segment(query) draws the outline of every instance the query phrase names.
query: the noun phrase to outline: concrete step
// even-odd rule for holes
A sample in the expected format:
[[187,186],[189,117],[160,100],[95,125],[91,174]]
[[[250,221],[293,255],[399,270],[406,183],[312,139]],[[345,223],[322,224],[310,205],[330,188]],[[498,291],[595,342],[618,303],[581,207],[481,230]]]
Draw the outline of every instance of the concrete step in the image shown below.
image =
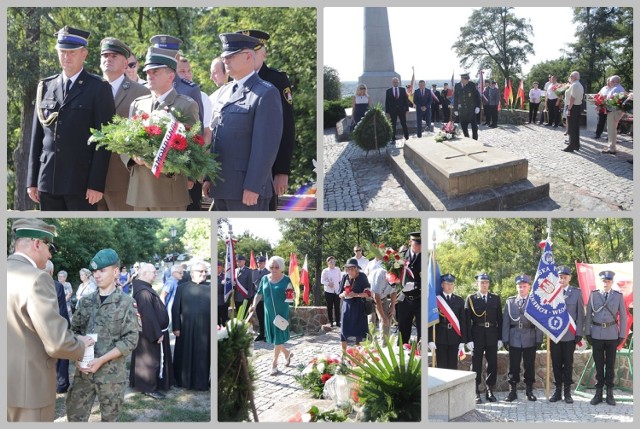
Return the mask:
[[429,421],[442,421],[446,422],[459,417],[475,409],[475,372],[458,370],[453,370],[429,367],[428,372],[428,411]]

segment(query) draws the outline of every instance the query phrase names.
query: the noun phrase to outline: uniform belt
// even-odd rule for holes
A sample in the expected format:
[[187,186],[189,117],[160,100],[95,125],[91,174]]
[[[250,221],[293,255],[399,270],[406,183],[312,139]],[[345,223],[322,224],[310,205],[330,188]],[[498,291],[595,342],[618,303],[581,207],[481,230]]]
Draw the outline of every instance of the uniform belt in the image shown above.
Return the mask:
[[523,323],[519,322],[520,323],[513,323],[509,326],[513,327],[517,327],[521,329],[534,329],[535,327],[534,325],[530,324],[525,326]]
[[415,300],[420,299],[420,294],[414,296],[406,295],[405,293],[405,298],[411,301]]
[[496,327],[497,325],[496,323],[486,322],[478,322],[474,321],[473,324],[477,326],[481,326],[486,328],[491,327]]
[[616,325],[617,323],[616,321],[605,323],[600,323],[593,321],[592,324],[598,326],[603,327],[601,328],[606,328],[610,326]]

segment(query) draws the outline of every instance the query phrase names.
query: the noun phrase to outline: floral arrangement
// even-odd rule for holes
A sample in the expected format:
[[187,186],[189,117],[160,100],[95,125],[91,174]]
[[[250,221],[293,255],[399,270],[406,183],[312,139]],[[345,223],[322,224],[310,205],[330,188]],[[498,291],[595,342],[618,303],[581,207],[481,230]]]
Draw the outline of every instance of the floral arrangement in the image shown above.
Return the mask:
[[445,140],[452,140],[458,134],[457,125],[453,121],[449,121],[449,122],[442,126],[442,127],[436,134],[434,138],[436,142],[441,142]]
[[633,109],[632,96],[629,100],[629,93],[620,92],[614,94],[609,98],[606,99],[606,107],[608,111],[621,110],[625,112],[633,111],[631,110]]
[[557,96],[559,97],[563,97],[566,90],[570,87],[570,83],[565,83],[563,84],[556,84],[552,86],[552,89],[556,95]]
[[397,251],[390,247],[388,247],[384,244],[367,243],[367,247],[368,253],[372,254],[380,259],[382,266],[387,272],[387,281],[391,284],[397,284],[401,282],[403,270],[404,270],[404,261],[401,255]]
[[304,413],[298,413],[288,420],[291,422],[342,422],[347,420],[347,416],[343,410],[334,410],[320,411],[318,407],[314,405],[309,410]]
[[592,99],[596,107],[600,113],[604,113],[606,110],[606,98],[603,94],[598,93],[594,95]]
[[339,357],[332,355],[322,355],[314,358],[305,366],[301,364],[298,368],[300,374],[293,377],[301,385],[303,389],[310,391],[313,397],[317,399],[323,397],[323,392],[324,386],[327,382],[332,377],[338,372],[338,368],[342,365]]
[[402,347],[397,346],[398,338],[394,335],[385,338],[383,346],[375,341],[356,347],[346,348],[345,359],[351,364],[347,369],[347,375],[356,383],[356,389],[352,396],[355,404],[361,406],[359,420],[366,421],[386,422],[395,421],[421,421],[421,357],[417,343],[406,344]]
[[99,130],[91,129],[92,134],[88,143],[96,142],[96,147],[103,147],[112,152],[139,158],[149,166],[156,166],[155,174],[157,178],[161,174],[181,174],[196,179],[206,176],[213,180],[218,173],[220,167],[210,150],[210,144],[206,144],[203,137],[200,133],[200,123],[190,126],[179,121],[179,112],[172,108],[171,111],[163,110],[155,110],[151,114],[145,113],[137,114],[130,118],[114,116],[112,122],[104,126]]

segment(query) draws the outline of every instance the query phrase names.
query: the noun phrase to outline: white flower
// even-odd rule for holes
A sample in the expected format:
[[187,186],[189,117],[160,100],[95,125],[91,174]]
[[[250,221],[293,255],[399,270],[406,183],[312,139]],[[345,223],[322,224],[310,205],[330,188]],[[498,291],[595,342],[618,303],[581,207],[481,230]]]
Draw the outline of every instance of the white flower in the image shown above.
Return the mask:
[[317,370],[321,373],[323,373],[325,366],[324,362],[322,362],[317,364]]
[[310,364],[306,366],[301,373],[301,375],[306,375],[311,373],[313,369],[313,364]]
[[229,334],[227,328],[218,327],[217,334],[217,340],[220,341],[221,341],[228,338],[229,336]]
[[301,418],[302,422],[311,422],[312,418],[312,415],[309,413],[305,413],[301,415]]

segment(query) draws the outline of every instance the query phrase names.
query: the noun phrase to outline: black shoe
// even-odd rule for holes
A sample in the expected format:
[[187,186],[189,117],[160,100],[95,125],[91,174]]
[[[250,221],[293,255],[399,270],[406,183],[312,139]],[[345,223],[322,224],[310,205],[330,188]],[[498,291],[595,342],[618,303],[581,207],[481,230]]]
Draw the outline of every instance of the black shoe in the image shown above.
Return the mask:
[[606,154],[612,154],[614,155],[618,152],[614,151],[611,151],[607,149],[603,150],[602,149],[601,153]]
[[65,388],[57,389],[56,392],[58,394],[63,394],[68,392],[68,386]]
[[596,392],[594,396],[590,401],[591,406],[592,405],[596,405],[602,402],[603,401],[602,392],[602,388],[596,388]]
[[493,393],[491,389],[487,389],[486,394],[486,399],[490,402],[497,402],[497,400]]
[[568,148],[562,149],[563,152],[570,152],[570,153],[574,152],[574,149]]
[[532,388],[531,386],[527,388],[525,392],[526,396],[529,401],[536,401],[537,399],[537,398],[533,393]]
[[549,402],[556,402],[562,399],[562,393],[560,388],[556,388],[556,389],[552,396],[550,397]]
[[615,406],[616,404],[616,402],[613,395],[613,389],[608,387],[607,389],[606,396],[606,402],[608,405]]
[[479,393],[476,393],[475,399],[476,403],[477,404],[481,404],[482,402],[481,397]]
[[260,335],[256,337],[254,341],[266,341],[266,340],[265,336],[261,335]]
[[517,399],[517,394],[515,389],[512,389],[509,393],[507,397],[505,399],[506,402],[511,402]]
[[164,397],[166,397],[164,393],[157,391],[153,391],[155,392],[145,392],[144,394],[154,399],[161,400],[166,398]]
[[341,327],[341,324],[340,323],[336,323],[336,327]]
[[564,393],[565,401],[568,404],[572,404],[574,401],[571,395],[570,389],[565,389]]

